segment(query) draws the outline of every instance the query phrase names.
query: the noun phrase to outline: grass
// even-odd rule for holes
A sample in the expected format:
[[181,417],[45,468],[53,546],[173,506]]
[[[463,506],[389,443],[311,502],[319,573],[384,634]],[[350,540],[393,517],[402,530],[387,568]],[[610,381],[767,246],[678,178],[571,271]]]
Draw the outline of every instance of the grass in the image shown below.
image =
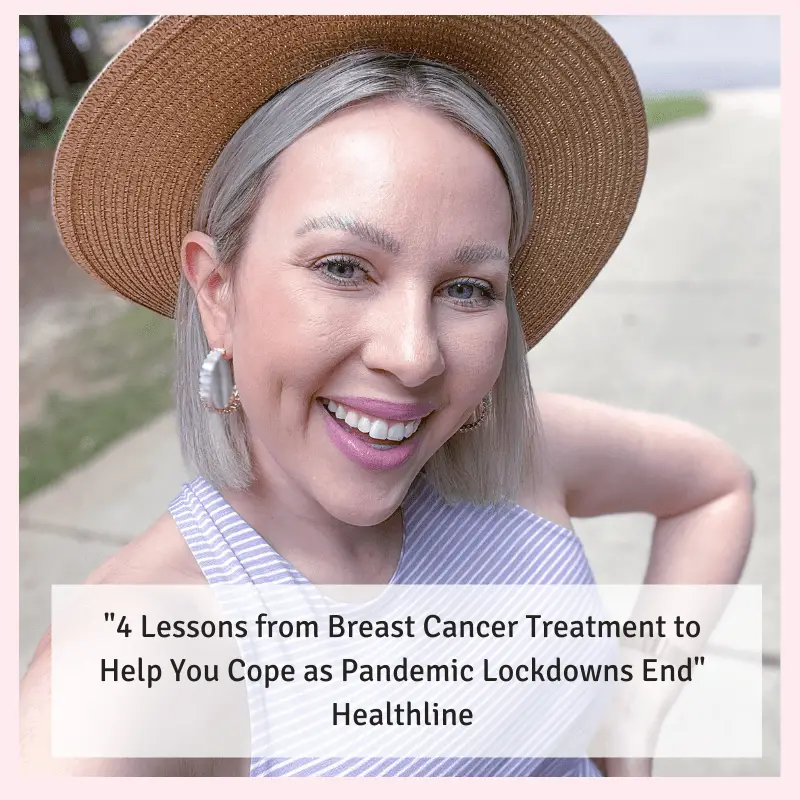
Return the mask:
[[673,95],[655,96],[645,99],[645,107],[648,125],[649,129],[671,122],[703,115],[708,112],[708,101],[702,94],[686,94],[684,95]]
[[[20,428],[20,499],[42,488],[91,458],[117,439],[146,423],[171,407],[172,321],[135,306],[107,324],[82,331],[60,346],[53,362],[67,363],[69,380],[55,383],[53,388],[44,387],[45,400],[37,421]],[[701,94],[653,96],[645,101],[649,128],[707,113],[708,103]],[[33,390],[43,392],[40,379]]]
[[170,380],[164,379],[138,384],[130,384],[99,396],[81,400],[74,400],[57,395],[51,397],[48,409],[49,420],[43,424],[22,428],[20,435],[20,499],[42,488],[87,460],[126,433],[135,429],[171,407],[172,402]]
[[89,459],[120,437],[144,424],[172,406],[171,375],[173,322],[142,308],[134,307],[108,323],[84,330],[60,344],[52,357],[53,363],[66,362],[69,368],[60,376],[56,374],[44,380],[38,375],[30,390],[44,392],[44,397],[35,420],[20,429],[20,457],[19,490],[21,499],[42,488]]

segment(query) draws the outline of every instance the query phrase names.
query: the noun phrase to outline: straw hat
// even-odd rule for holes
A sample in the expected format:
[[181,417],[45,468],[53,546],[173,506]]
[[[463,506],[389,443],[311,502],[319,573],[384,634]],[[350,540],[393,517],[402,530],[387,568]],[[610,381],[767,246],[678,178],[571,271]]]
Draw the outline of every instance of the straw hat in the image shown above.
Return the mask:
[[204,179],[222,148],[244,121],[277,91],[340,54],[365,46],[415,54],[455,66],[471,75],[504,110],[522,142],[533,182],[534,218],[532,230],[512,263],[512,282],[528,345],[534,346],[573,305],[609,259],[624,234],[637,203],[647,164],[647,128],[641,96],[629,63],[611,37],[588,16],[332,16],[164,16],[152,23],[105,68],[74,111],[57,150],[53,172],[53,208],[61,238],[74,261],[116,292],[163,315],[173,316],[180,273],[180,244],[190,229]]

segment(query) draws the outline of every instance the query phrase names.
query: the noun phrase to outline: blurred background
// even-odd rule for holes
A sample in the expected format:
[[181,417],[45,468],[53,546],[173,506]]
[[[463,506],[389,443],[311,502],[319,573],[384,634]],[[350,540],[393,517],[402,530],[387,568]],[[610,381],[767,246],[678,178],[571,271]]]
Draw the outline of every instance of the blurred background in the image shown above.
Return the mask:
[[[21,499],[87,459],[115,438],[151,417],[168,404],[167,358],[142,375],[147,353],[127,353],[127,341],[142,341],[143,327],[154,347],[168,352],[169,329],[152,314],[127,313],[130,307],[76,267],[61,245],[50,209],[50,176],[54,153],[62,131],[78,99],[103,66],[152,19],[146,16],[50,16],[20,16],[19,51],[20,188],[20,400],[21,432],[20,495]],[[134,393],[126,407],[128,394],[115,391],[127,383]]]
[[[775,16],[598,16],[631,61],[645,96],[651,139],[649,171],[639,208],[622,245],[590,290],[529,357],[535,387],[668,414],[697,423],[731,442],[757,473],[757,535],[743,580],[764,586],[764,671],[753,675],[764,685],[764,755],[763,759],[658,763],[657,774],[777,775],[779,771],[779,238],[780,18]],[[153,18],[146,16],[19,16],[20,135],[20,673],[49,623],[49,594],[52,583],[76,583],[159,516],[187,476],[180,461],[171,408],[172,322],[113,295],[72,263],[60,243],[50,212],[50,174],[55,146],[78,98],[104,65]],[[648,554],[650,521],[635,514],[575,522],[599,582],[628,583],[640,581]]]

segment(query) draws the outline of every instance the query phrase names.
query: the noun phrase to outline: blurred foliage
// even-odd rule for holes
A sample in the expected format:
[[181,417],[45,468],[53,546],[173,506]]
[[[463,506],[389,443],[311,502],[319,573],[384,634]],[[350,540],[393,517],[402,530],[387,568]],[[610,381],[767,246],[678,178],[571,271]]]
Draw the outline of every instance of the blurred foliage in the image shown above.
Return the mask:
[[74,107],[77,102],[57,97],[54,101],[45,100],[41,102],[48,111],[48,118],[43,120],[37,113],[21,113],[19,123],[20,145],[21,149],[55,148]]
[[[68,86],[64,96],[52,92],[45,77],[33,27],[43,18],[19,16],[20,65],[19,72],[19,123],[20,149],[53,148],[57,145],[64,128],[75,106],[90,83],[113,54],[106,51],[102,42],[94,42],[94,49],[87,53],[88,29],[95,31],[105,30],[110,25],[121,24],[129,20],[132,25],[142,27],[151,17],[132,17],[124,15],[64,15],[64,19],[75,34],[72,38],[76,43],[81,42],[77,49],[77,59],[85,61],[90,80]],[[66,73],[63,55],[59,57],[62,76]]]

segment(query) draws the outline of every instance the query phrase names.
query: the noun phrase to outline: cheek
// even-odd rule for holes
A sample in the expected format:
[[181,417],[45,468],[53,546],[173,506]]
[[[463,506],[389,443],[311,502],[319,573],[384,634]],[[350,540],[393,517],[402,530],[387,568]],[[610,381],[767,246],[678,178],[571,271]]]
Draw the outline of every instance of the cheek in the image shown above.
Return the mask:
[[292,285],[279,277],[268,285],[253,280],[237,298],[232,329],[234,361],[237,385],[248,413],[252,410],[251,398],[257,398],[258,407],[284,408],[288,414],[287,396],[294,400],[304,401],[317,392],[329,373],[351,348],[352,327],[331,316],[335,313],[330,304],[311,303],[303,285]]
[[464,397],[468,406],[476,397],[481,398],[490,390],[500,373],[506,348],[507,330],[507,318],[504,311],[480,321],[483,324],[462,328],[459,332],[442,338],[442,348],[451,378],[452,387],[451,396],[455,400],[459,395]]

